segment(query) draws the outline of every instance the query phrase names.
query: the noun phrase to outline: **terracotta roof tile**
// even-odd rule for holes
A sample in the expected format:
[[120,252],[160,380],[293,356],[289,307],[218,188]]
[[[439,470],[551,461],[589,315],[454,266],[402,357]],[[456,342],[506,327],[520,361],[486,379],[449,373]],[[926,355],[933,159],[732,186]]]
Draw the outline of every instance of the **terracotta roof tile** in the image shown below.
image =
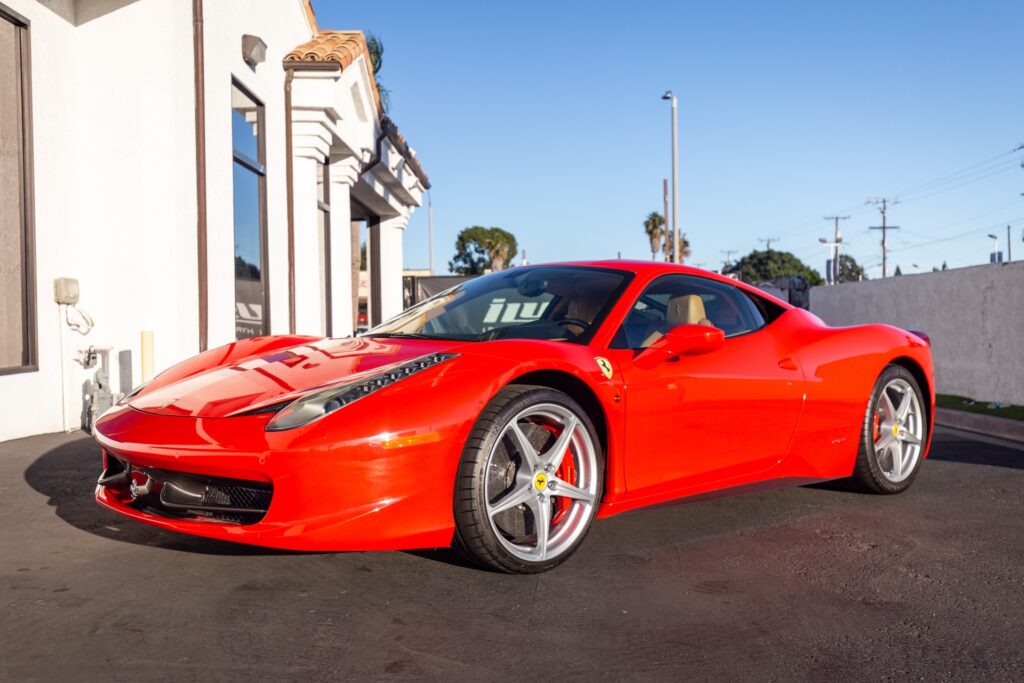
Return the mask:
[[361,31],[321,31],[310,40],[294,49],[286,55],[285,61],[332,62],[338,63],[344,69],[351,65],[360,54],[365,54],[369,62],[369,55],[365,39]]
[[[342,71],[347,68],[362,54],[365,58],[368,69],[373,69],[364,34],[360,31],[330,31],[322,30],[310,40],[295,48],[285,56],[285,63],[300,68],[302,63],[337,63]],[[406,158],[413,172],[421,181],[426,188],[430,187],[429,180],[417,158],[395,125],[383,112],[376,80],[371,72],[371,83],[375,102],[380,115],[382,128],[402,156]]]
[[295,48],[285,56],[284,63],[337,63],[342,70],[347,68],[361,55],[365,56],[367,67],[371,72],[370,78],[374,99],[378,112],[382,113],[379,90],[372,72],[372,63],[364,35],[361,31],[335,31],[321,30],[315,37]]

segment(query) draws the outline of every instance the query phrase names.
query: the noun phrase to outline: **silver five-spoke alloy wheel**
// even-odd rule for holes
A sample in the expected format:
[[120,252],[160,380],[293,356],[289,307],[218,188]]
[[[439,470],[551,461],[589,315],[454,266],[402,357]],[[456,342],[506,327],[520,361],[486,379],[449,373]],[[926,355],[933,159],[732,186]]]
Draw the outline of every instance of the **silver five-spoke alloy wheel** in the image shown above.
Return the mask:
[[553,403],[542,403],[527,407],[509,420],[491,448],[486,465],[485,497],[487,518],[498,541],[509,554],[528,562],[542,562],[555,559],[571,548],[587,529],[598,494],[598,452],[587,429],[570,408]]
[[893,483],[901,483],[913,473],[922,452],[925,426],[925,417],[917,393],[905,379],[895,378],[886,383],[882,390],[877,403],[872,425],[874,454],[880,471],[887,480]]

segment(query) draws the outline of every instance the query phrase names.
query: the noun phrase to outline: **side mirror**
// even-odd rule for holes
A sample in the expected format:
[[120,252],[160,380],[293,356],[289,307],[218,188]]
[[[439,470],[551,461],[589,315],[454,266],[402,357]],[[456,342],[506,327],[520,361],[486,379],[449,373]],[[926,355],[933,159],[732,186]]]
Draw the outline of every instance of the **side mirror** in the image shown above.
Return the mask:
[[717,350],[723,346],[725,337],[722,330],[714,327],[692,324],[685,324],[674,327],[644,350],[636,357],[635,364],[642,368],[651,368],[673,357],[681,355],[695,355],[707,353]]

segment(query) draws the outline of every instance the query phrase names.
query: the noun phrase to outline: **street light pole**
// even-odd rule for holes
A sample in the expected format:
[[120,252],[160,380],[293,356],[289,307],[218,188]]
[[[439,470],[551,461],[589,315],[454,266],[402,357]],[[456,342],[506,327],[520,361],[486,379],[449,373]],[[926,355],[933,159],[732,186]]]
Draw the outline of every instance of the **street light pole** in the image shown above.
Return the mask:
[[993,239],[994,243],[993,252],[990,261],[992,263],[1000,263],[999,250],[999,240],[998,235],[994,234],[988,234],[988,237]]
[[841,243],[841,237],[834,242],[830,242],[825,238],[819,238],[819,242],[826,246],[829,251],[830,262],[826,274],[826,285],[833,285],[838,284],[838,265],[837,265]]
[[671,101],[672,131],[672,173],[673,193],[672,216],[673,242],[673,261],[677,264],[681,262],[680,245],[680,235],[678,219],[678,103],[677,98],[670,89],[663,94],[662,99]]
[[432,277],[434,274],[433,236],[432,195],[428,189],[427,195],[428,199],[428,247],[429,273]]

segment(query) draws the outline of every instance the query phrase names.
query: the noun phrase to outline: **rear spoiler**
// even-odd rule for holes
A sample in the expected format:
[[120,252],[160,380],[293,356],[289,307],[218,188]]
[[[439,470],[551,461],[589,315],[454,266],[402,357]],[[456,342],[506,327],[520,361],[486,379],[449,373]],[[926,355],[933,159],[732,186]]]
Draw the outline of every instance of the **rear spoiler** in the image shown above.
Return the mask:
[[929,335],[924,332],[915,330],[905,330],[908,332],[920,338],[931,348],[931,340]]

